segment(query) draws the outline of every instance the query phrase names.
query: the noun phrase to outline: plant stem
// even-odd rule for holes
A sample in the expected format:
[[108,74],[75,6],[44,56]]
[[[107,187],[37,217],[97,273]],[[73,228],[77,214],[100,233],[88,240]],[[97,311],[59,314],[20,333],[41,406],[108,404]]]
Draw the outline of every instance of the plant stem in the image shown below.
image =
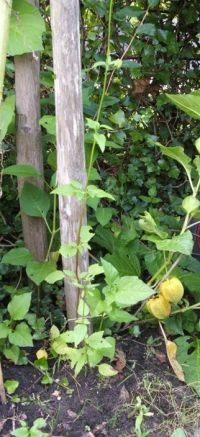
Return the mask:
[[55,194],[54,193],[53,202],[53,221],[52,225],[51,236],[48,249],[46,257],[46,260],[48,260],[49,256],[52,246],[55,235],[57,231],[56,228],[56,204],[57,198]]

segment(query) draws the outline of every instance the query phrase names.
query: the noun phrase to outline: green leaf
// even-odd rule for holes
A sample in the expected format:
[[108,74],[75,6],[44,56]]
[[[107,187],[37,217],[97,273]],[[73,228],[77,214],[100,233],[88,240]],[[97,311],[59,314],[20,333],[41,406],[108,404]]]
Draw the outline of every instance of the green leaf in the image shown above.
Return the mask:
[[29,262],[33,259],[32,256],[28,250],[29,249],[23,248],[15,248],[17,249],[12,249],[7,253],[4,255],[1,261],[3,263],[13,265],[22,266],[26,266],[28,262]]
[[74,328],[74,342],[76,348],[83,340],[84,340],[87,335],[87,326],[84,324],[77,323]]
[[52,115],[44,115],[40,120],[39,124],[44,128],[45,128],[47,132],[51,135],[57,136],[56,135],[56,117]]
[[29,437],[30,435],[29,430],[26,425],[24,426],[23,426],[11,432],[11,435],[15,437]]
[[47,423],[45,419],[41,418],[38,418],[34,421],[33,426],[34,427],[38,429],[42,429],[42,428],[46,427]]
[[93,264],[91,264],[88,269],[88,272],[89,274],[92,278],[103,273],[104,271],[102,266],[101,266],[97,263]]
[[7,167],[2,170],[3,174],[11,175],[15,176],[28,177],[40,176],[41,178],[41,174],[40,173],[34,166],[26,164],[18,164],[16,165],[12,165],[8,167]]
[[184,364],[183,368],[185,376],[186,383],[191,387],[200,395],[200,339],[196,339],[193,344],[194,348],[195,348],[193,352],[188,355],[187,358],[186,362]]
[[137,32],[137,35],[143,35],[154,36],[156,31],[156,28],[154,24],[150,23],[146,23],[141,25],[137,28],[136,34]]
[[55,271],[56,267],[55,263],[52,261],[47,261],[49,262],[43,261],[45,262],[34,261],[32,261],[28,263],[26,270],[27,274],[32,281],[38,285],[47,278],[49,274]]
[[10,347],[6,348],[3,350],[3,354],[7,359],[11,361],[15,364],[17,364],[19,359],[20,354],[20,350],[18,346],[12,345]]
[[79,316],[86,317],[88,316],[90,312],[90,308],[89,307],[83,299],[81,298],[79,301],[77,312]]
[[72,182],[66,185],[60,186],[55,189],[50,193],[55,194],[56,194],[64,196],[73,196],[78,198],[81,199],[85,196],[85,191],[84,193],[83,188],[80,182],[76,181],[70,181]]
[[93,241],[94,241],[100,246],[106,248],[107,251],[111,253],[113,252],[115,246],[115,242],[116,240],[113,234],[110,229],[104,228],[103,227],[99,225],[96,229],[95,234]]
[[0,105],[0,145],[5,137],[9,126],[12,121],[15,111],[15,95],[11,95],[7,97],[6,98]]
[[102,354],[102,357],[106,357],[110,359],[111,361],[114,358],[116,346],[116,342],[115,338],[111,337],[112,336],[107,336],[105,339],[106,343],[106,347],[105,348],[101,346],[101,348],[100,350]]
[[48,275],[47,276],[46,278],[45,276],[45,281],[49,283],[50,284],[54,284],[56,282],[61,280],[65,278],[65,276],[63,272],[64,271],[57,270],[53,272],[52,272]]
[[87,126],[91,129],[95,131],[97,131],[100,129],[100,125],[99,122],[96,121],[89,118],[86,118],[86,126]]
[[200,152],[200,136],[195,142],[195,146],[199,154]]
[[12,394],[15,392],[19,385],[19,381],[15,380],[6,380],[4,383],[4,385],[6,389],[7,393],[11,395]]
[[198,209],[200,205],[200,201],[195,197],[192,195],[191,195],[184,198],[182,204],[183,209],[189,214],[193,212]]
[[14,296],[9,304],[7,308],[9,313],[12,320],[20,320],[24,319],[25,316],[29,310],[31,302],[31,297],[32,293],[30,292],[28,293],[26,293],[19,295]]
[[175,236],[170,239],[155,241],[156,246],[158,250],[170,251],[171,252],[176,252],[187,255],[191,255],[193,248],[194,243],[193,240],[192,233],[188,230],[181,235]]
[[50,330],[50,335],[52,340],[54,340],[54,339],[59,337],[60,336],[60,332],[58,328],[54,325],[53,324]]
[[13,332],[9,334],[9,340],[11,344],[21,347],[31,347],[33,346],[32,337],[30,329],[26,323],[24,322],[20,322],[22,323],[18,324]]
[[113,308],[109,315],[109,319],[112,321],[119,323],[129,323],[136,320],[138,319],[133,315],[129,314],[128,312],[118,308]]
[[87,188],[87,193],[89,197],[94,198],[92,197],[103,198],[108,198],[112,200],[114,200],[114,197],[110,194],[101,189],[100,189],[94,185],[88,185]]
[[10,21],[10,25],[8,47],[7,51],[10,56],[20,55],[26,53],[43,50],[42,39],[42,35],[45,30],[45,25],[43,20],[38,9],[25,0],[13,0],[13,10]]
[[90,335],[86,340],[87,344],[92,348],[97,349],[103,347],[104,338],[103,340],[104,331],[99,331]]
[[119,126],[119,128],[122,128],[124,126],[126,122],[124,110],[123,112],[121,109],[116,112],[116,113],[111,115],[110,119],[111,121]]
[[149,286],[136,276],[124,276],[115,281],[117,286],[117,291],[115,297],[115,301],[117,305],[123,308],[124,307],[128,307],[136,304],[139,302],[144,300],[148,298],[154,294],[154,290],[151,288]]
[[109,223],[113,215],[116,211],[116,209],[112,208],[106,208],[100,207],[96,210],[95,214],[98,222],[103,226],[104,226]]
[[172,102],[179,108],[191,117],[195,119],[196,119],[200,120],[200,95],[190,94],[181,95],[171,94],[166,94],[169,100]]
[[166,238],[168,234],[164,231],[158,227],[158,226],[149,212],[145,211],[144,216],[142,216],[139,220],[139,226],[148,234],[154,234],[158,235],[161,239]]
[[69,330],[67,331],[66,331],[61,334],[60,335],[60,339],[64,341],[66,343],[74,343],[74,330]]
[[184,430],[183,428],[178,428],[175,430],[174,431],[170,437],[186,437],[187,435]]
[[198,171],[198,176],[200,176],[200,156],[197,156],[194,160],[193,162],[196,167],[197,173]]
[[101,375],[105,377],[109,377],[117,375],[118,372],[110,365],[105,363],[98,365],[98,370]]
[[106,136],[104,134],[96,133],[94,135],[94,139],[95,141],[98,145],[102,153],[104,152],[106,145]]
[[2,322],[1,324],[0,322],[0,339],[4,339],[8,337],[9,333],[11,332],[11,328],[8,326],[6,322]]
[[115,280],[119,278],[119,274],[115,267],[110,263],[106,261],[103,259],[101,259],[101,263],[104,270],[105,278],[107,284],[111,286]]
[[92,227],[87,225],[82,225],[80,232],[80,241],[82,245],[82,243],[84,244],[91,240],[91,238],[96,234],[92,233]]
[[151,8],[153,8],[159,4],[160,0],[148,0],[148,6]]
[[62,245],[61,246],[59,250],[59,253],[64,257],[72,257],[76,255],[78,251],[78,247],[76,243],[74,242],[71,243]]
[[180,146],[171,147],[167,147],[163,146],[158,143],[157,144],[164,155],[169,157],[175,160],[180,163],[188,174],[191,174],[191,170],[192,168],[190,164],[191,160],[191,158],[187,155],[184,153],[184,149]]
[[117,270],[119,274],[119,276],[139,276],[141,272],[140,269],[140,265],[139,261],[137,257],[134,253],[130,252],[124,248],[120,248],[115,250],[113,254],[108,254],[103,258],[107,261],[113,265]]
[[30,216],[35,217],[46,217],[48,211],[50,207],[50,199],[48,194],[44,191],[34,185],[27,182],[25,182],[21,193],[20,200],[21,207],[24,213],[25,213]]
[[189,273],[185,273],[182,277],[181,275],[181,281],[189,291],[196,293],[200,293],[199,287],[200,281],[200,273],[199,273],[187,272]]
[[68,352],[69,354],[71,348],[67,345],[65,341],[59,336],[53,341],[52,346],[52,350],[56,352],[59,355],[68,355]]

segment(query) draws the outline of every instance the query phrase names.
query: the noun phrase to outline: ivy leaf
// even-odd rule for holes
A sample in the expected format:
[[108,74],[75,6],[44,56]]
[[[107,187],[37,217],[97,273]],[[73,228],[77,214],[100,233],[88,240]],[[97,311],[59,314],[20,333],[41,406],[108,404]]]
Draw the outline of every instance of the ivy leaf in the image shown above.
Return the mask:
[[139,26],[136,32],[138,36],[139,35],[143,35],[154,36],[155,34],[156,29],[154,24],[150,23],[146,23],[144,24]]
[[25,316],[29,310],[31,301],[31,292],[27,293],[22,293],[24,294],[14,296],[9,304],[7,308],[9,313],[12,320],[20,320],[24,319]]
[[153,8],[159,4],[160,0],[148,0],[148,6],[151,8]]
[[18,324],[13,332],[9,334],[9,340],[11,344],[21,347],[31,347],[33,346],[32,337],[30,330],[30,329],[26,323],[24,322],[20,322],[22,323]]
[[34,6],[28,2],[24,0],[13,0],[13,10],[10,21],[10,25],[8,47],[8,54],[11,56],[20,55],[24,53],[28,53],[36,51],[43,50],[42,39],[42,35],[45,30],[45,25],[43,20],[38,9]]
[[30,183],[25,182],[21,193],[20,200],[21,207],[23,211],[24,212],[28,215],[34,217],[46,217],[48,211],[50,207],[50,199],[48,194],[47,193],[36,186]]

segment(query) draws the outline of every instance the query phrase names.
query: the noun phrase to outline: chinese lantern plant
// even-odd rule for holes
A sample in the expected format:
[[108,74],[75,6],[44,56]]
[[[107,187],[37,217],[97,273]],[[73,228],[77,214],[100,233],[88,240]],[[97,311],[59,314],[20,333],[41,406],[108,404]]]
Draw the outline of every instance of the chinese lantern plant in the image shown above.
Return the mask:
[[[161,228],[156,222],[150,213],[146,211],[139,221],[139,226],[144,232],[142,239],[149,241],[150,245],[155,245],[157,251],[164,255],[156,258],[156,255],[151,258],[151,266],[147,256],[148,263],[147,268],[152,276],[148,283],[155,291],[155,296],[150,298],[146,304],[146,308],[154,317],[158,319],[161,331],[164,332],[162,324],[167,318],[179,314],[187,314],[188,311],[195,310],[200,308],[200,302],[196,302],[192,304],[184,299],[184,282],[189,272],[191,283],[186,282],[187,289],[193,291],[199,291],[199,279],[192,285],[192,278],[196,278],[195,273],[199,276],[199,268],[190,270],[189,264],[199,263],[191,258],[194,244],[191,228],[200,223],[200,203],[199,198],[200,176],[200,138],[195,143],[196,151],[196,155],[193,160],[186,154],[181,146],[166,147],[158,143],[157,144],[162,154],[177,161],[184,169],[186,174],[191,193],[182,200],[182,210],[185,216],[179,218],[177,223],[182,221],[182,226],[179,233],[175,235],[166,228]],[[164,339],[167,346],[172,344],[173,348],[172,354],[167,348],[169,360],[172,367],[180,380],[185,380],[200,394],[200,341],[193,342],[193,351],[189,354],[189,345],[185,355],[185,363],[184,377],[182,369],[176,359],[176,352],[179,353],[179,349],[173,342],[169,342],[164,333]],[[200,95],[197,93],[188,95],[177,95],[168,96],[171,101],[193,118],[200,120]],[[184,266],[183,258],[188,256],[188,263]],[[155,268],[156,263],[158,268]]]
[[160,295],[168,301],[168,302],[177,304],[183,297],[184,293],[184,288],[181,282],[178,278],[174,277],[170,278],[169,278],[162,282],[159,287],[159,291]]

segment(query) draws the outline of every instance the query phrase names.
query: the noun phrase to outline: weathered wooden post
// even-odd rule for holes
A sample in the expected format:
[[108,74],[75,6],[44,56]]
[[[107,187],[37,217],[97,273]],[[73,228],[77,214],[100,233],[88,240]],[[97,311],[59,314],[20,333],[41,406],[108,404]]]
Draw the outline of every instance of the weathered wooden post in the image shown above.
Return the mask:
[[[18,56],[15,56],[15,79],[16,101],[16,132],[17,164],[31,164],[43,175],[43,154],[41,141],[39,120],[40,118],[40,58],[38,53],[29,53]],[[37,260],[41,261],[45,259],[47,251],[47,233],[45,224],[42,218],[35,218],[27,215],[21,211],[24,241],[26,246]],[[40,178],[28,178],[29,182],[33,183],[38,187],[43,188],[43,180]],[[24,178],[20,177],[18,181],[19,194],[23,188]],[[38,7],[39,5],[39,0],[29,0],[29,2]]]
[[[84,148],[81,76],[80,41],[79,16],[79,0],[51,0],[51,16],[53,47],[53,58],[55,78],[56,130],[57,128],[57,178],[58,186],[62,186],[69,183],[73,180],[78,180],[84,188],[86,181],[86,174]],[[83,201],[73,197],[69,197],[59,196],[60,227],[61,231],[61,244],[65,244],[71,242],[78,242],[79,234],[81,225],[86,223],[86,209]],[[65,291],[66,307],[68,319],[75,319],[77,315],[77,308],[79,296],[79,289],[69,280],[65,278]],[[79,256],[67,257],[63,257],[63,268],[71,271],[78,276],[81,271],[87,271],[88,263],[88,254],[86,252]],[[69,326],[73,327],[73,321],[69,321]]]

